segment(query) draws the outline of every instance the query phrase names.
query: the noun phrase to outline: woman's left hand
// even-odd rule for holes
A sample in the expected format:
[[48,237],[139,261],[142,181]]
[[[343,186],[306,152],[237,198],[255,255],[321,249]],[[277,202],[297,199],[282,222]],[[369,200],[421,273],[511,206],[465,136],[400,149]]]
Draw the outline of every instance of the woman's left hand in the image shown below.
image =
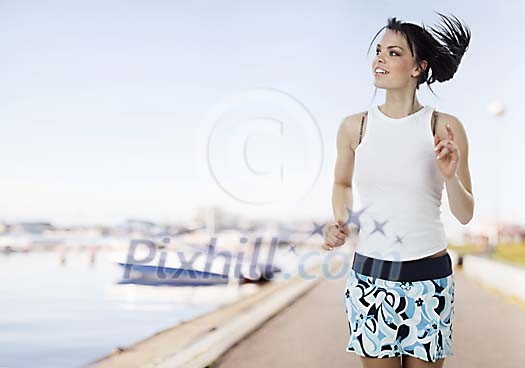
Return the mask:
[[446,180],[453,178],[456,174],[460,157],[460,153],[458,148],[454,140],[454,134],[449,124],[446,124],[447,135],[447,139],[442,140],[435,134],[434,141],[435,147],[434,149],[438,166],[441,172]]

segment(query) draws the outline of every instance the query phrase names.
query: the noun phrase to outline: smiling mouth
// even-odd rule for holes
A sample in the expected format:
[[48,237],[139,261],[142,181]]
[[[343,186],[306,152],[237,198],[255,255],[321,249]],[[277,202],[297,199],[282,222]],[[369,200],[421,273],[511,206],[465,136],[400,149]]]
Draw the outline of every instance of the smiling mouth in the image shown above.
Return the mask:
[[374,70],[374,76],[383,76],[388,74],[390,73],[385,71],[379,72],[378,73],[377,68],[375,72]]

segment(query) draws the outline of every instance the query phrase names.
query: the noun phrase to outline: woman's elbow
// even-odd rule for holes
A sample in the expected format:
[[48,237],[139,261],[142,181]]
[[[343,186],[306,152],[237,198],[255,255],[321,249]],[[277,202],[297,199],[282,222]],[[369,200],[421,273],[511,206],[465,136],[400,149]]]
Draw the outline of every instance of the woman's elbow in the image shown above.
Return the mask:
[[473,218],[474,212],[474,201],[472,197],[472,202],[470,210],[467,216],[462,217],[458,217],[459,222],[463,225],[467,225]]
[[352,186],[352,182],[348,180],[344,179],[338,179],[334,180],[334,186],[342,187],[347,188],[351,188]]

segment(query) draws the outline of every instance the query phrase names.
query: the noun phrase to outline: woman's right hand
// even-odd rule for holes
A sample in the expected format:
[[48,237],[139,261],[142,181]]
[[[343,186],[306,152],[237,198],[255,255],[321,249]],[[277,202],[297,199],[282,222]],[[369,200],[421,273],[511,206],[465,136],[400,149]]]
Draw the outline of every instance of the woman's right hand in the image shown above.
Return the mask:
[[344,220],[339,220],[339,221],[328,224],[324,233],[325,237],[324,242],[322,248],[326,250],[333,250],[333,248],[338,247],[344,245],[350,233],[350,229],[348,225],[344,225]]

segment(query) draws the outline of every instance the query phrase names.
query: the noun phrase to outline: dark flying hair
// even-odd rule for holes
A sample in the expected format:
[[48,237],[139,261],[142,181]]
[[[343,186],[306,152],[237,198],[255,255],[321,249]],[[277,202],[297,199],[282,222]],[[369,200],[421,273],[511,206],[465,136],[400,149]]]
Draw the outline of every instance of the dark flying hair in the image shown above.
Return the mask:
[[411,53],[415,58],[416,62],[419,66],[422,60],[427,60],[427,68],[419,74],[417,82],[416,89],[419,89],[419,85],[426,82],[431,92],[434,93],[430,85],[436,81],[440,82],[444,82],[451,79],[456,72],[463,56],[469,46],[471,36],[471,32],[468,26],[462,23],[458,18],[453,15],[449,17],[435,11],[442,19],[442,23],[435,28],[431,27],[428,30],[424,25],[420,26],[416,24],[401,21],[394,17],[390,17],[386,26],[382,27],[377,33],[370,44],[368,51],[369,52],[372,44],[381,31],[385,28],[399,32],[405,37]]

